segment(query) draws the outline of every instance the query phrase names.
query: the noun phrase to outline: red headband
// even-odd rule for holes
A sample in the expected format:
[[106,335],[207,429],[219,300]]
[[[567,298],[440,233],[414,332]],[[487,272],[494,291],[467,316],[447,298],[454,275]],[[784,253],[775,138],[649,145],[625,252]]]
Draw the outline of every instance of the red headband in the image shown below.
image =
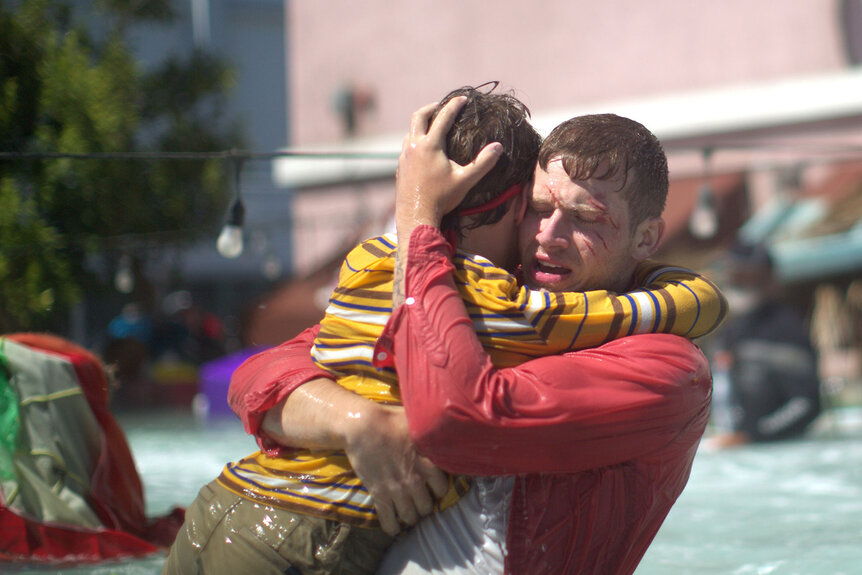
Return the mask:
[[498,207],[522,191],[523,184],[515,184],[506,190],[499,196],[483,204],[462,210],[457,214],[460,216],[468,216],[492,210]]
[[[506,190],[499,196],[483,204],[462,210],[458,214],[459,217],[473,215],[489,211],[498,207],[521,192],[523,188],[523,184],[515,184]],[[454,229],[448,229],[443,232],[446,239],[453,249],[457,249],[457,231]]]

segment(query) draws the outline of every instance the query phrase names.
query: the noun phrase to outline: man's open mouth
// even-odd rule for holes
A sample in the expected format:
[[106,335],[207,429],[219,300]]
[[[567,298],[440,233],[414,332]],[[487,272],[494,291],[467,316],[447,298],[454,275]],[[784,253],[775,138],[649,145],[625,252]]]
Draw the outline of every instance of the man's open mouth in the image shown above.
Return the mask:
[[568,273],[571,271],[569,269],[561,266],[557,266],[550,264],[544,263],[537,261],[536,264],[536,270],[545,273],[552,273],[561,274]]
[[533,271],[534,278],[537,282],[551,284],[556,283],[571,274],[571,270],[566,267],[558,266],[542,262],[538,260],[534,262]]

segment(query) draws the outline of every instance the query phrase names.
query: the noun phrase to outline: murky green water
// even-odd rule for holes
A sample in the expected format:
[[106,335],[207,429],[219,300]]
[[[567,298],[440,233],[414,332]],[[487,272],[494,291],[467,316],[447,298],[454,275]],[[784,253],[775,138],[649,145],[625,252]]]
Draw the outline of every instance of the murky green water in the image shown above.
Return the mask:
[[[751,575],[862,575],[862,412],[855,410],[842,412],[832,420],[838,425],[822,425],[814,438],[765,446],[749,446],[719,453],[699,452],[688,487],[672,511],[638,570],[636,575]],[[176,505],[187,506],[202,485],[216,476],[225,462],[250,453],[256,447],[234,418],[202,423],[183,413],[121,417],[145,486],[149,514],[163,514]],[[41,574],[140,575],[160,573],[164,557],[151,558],[95,567],[54,569],[17,567],[15,571]]]

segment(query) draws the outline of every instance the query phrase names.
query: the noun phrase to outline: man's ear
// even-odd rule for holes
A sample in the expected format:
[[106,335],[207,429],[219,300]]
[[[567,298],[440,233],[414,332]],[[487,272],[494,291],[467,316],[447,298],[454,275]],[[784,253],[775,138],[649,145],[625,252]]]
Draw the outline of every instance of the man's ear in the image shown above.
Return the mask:
[[642,261],[649,258],[656,252],[658,248],[665,229],[665,223],[662,217],[656,217],[652,218],[648,218],[639,224],[635,230],[634,241],[633,258],[637,261]]
[[521,193],[517,196],[514,207],[515,211],[515,224],[520,225],[525,216],[529,202],[529,195],[531,191],[531,182],[525,182],[522,187]]

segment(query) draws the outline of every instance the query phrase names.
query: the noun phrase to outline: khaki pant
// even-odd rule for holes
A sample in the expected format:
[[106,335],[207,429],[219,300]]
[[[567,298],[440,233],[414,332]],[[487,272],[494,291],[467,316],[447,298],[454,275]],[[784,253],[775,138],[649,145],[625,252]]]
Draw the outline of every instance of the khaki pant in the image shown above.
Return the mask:
[[374,573],[385,551],[394,539],[379,530],[358,527],[266,506],[237,496],[214,481],[201,488],[198,496],[187,510],[183,527],[179,531],[163,569],[163,575],[269,574],[306,575],[336,574],[353,575]]

